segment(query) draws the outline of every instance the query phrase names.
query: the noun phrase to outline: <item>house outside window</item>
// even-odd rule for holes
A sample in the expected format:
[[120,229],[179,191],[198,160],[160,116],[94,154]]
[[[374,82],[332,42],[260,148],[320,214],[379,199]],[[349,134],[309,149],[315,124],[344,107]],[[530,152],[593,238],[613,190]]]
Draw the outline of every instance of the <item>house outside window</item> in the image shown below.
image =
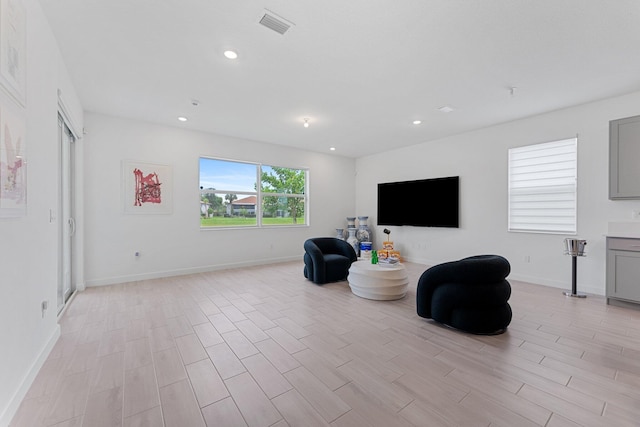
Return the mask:
[[200,157],[200,222],[201,228],[295,226],[303,226],[307,224],[307,170],[282,167],[212,158]]

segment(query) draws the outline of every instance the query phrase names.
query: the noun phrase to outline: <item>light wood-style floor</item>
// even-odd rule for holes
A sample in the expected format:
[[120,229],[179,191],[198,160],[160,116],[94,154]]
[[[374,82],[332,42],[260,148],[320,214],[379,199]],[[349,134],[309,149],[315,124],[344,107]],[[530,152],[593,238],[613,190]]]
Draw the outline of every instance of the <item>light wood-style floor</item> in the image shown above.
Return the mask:
[[570,298],[557,289],[511,281],[514,318],[506,333],[496,336],[475,336],[449,329],[415,315],[415,285],[426,266],[406,263],[411,284],[408,296],[398,301],[371,301],[352,295],[346,281],[317,287],[303,278],[301,261],[93,288],[78,294],[61,320],[62,335],[13,420],[11,427],[64,426],[302,426],[510,426],[640,426],[640,311],[606,305],[604,297]]

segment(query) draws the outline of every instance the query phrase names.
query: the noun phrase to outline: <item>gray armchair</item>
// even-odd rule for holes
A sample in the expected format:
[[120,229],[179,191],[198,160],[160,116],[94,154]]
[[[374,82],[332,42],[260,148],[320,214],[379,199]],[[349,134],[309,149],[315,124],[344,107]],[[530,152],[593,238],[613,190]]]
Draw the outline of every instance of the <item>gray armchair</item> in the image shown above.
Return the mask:
[[353,247],[347,242],[337,238],[329,237],[319,237],[306,240],[304,244],[305,253],[304,258],[304,277],[317,284],[321,284],[339,281],[346,280],[350,266],[353,262],[357,261],[357,256]]

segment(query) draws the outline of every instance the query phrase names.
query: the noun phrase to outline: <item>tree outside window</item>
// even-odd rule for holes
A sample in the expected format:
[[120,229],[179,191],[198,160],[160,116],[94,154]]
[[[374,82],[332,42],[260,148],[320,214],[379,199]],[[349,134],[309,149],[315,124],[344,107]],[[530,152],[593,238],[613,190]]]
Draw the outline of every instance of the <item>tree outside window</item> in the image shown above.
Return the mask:
[[263,199],[263,217],[280,217],[291,218],[293,224],[298,224],[299,220],[304,222],[305,180],[305,171],[278,167],[268,167],[263,169],[261,176],[261,180]]

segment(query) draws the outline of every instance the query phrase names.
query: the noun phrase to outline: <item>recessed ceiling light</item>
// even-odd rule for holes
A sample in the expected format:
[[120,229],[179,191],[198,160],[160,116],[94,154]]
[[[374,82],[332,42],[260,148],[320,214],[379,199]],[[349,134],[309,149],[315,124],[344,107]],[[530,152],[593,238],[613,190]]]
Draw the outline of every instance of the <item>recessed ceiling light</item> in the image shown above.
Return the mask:
[[443,106],[439,108],[438,109],[438,110],[444,113],[448,113],[454,111],[454,108],[450,106]]
[[224,50],[224,56],[229,59],[235,59],[239,56],[238,55],[235,51],[230,50],[226,50],[225,52]]
[[181,116],[177,118],[179,119],[178,120],[182,122],[186,122],[188,119],[185,117]]
[[423,122],[420,120],[414,120],[412,123],[412,124],[417,125],[421,124]]
[[334,151],[337,149],[334,147],[330,147],[330,151]]
[[309,120],[308,118],[304,118],[304,122],[303,126],[306,128],[310,127],[309,126]]

